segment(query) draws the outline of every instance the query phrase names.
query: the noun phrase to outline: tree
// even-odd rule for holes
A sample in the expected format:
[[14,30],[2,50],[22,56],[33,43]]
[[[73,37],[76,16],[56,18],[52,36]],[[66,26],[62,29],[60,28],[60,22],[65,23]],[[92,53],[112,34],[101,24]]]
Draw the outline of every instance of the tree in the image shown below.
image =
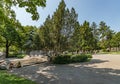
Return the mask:
[[23,49],[27,52],[28,55],[30,51],[35,49],[35,42],[34,42],[37,29],[35,26],[25,26],[24,29],[23,42],[23,47],[22,45]]
[[83,24],[83,26],[82,24],[80,28],[81,42],[81,47],[83,51],[84,52],[88,51],[92,51],[93,50],[94,42],[93,43],[94,39],[93,35],[92,30],[90,27],[89,22],[85,21]]
[[53,27],[52,18],[51,20],[50,16],[49,14],[45,21],[43,25],[43,26],[40,27],[40,31],[38,32],[41,32],[42,37],[40,38],[43,39],[44,44],[43,42],[45,50],[50,50],[54,49],[54,38]]
[[[71,8],[70,12],[68,8],[65,12],[64,21],[63,29],[62,27],[61,34],[66,38],[66,42],[64,41],[66,44],[67,49],[70,49],[71,51],[71,46],[73,46],[71,40],[72,42],[72,37],[76,27],[76,25],[78,21],[77,22],[78,18],[78,15],[75,10],[74,8]],[[64,46],[65,48],[65,45]]]
[[81,47],[81,39],[80,26],[79,22],[78,21],[75,25],[75,27],[73,35],[71,39],[71,43],[72,49],[73,51],[77,51],[82,50]]
[[12,23],[4,23],[6,24],[2,27],[4,28],[0,28],[0,33],[3,38],[4,38],[6,50],[6,57],[8,57],[9,53],[9,47],[14,44],[16,44],[16,42],[20,41],[20,37],[14,26],[13,27]]
[[44,7],[46,6],[46,0],[1,0],[0,3],[1,3],[3,7],[7,7],[10,11],[12,6],[17,6],[21,8],[23,8],[24,7],[26,11],[27,12],[31,14],[32,16],[30,17],[34,20],[38,20],[39,19],[39,15],[37,11],[37,7],[41,7],[39,6]]
[[120,51],[120,32],[118,32],[114,34],[111,40],[111,45],[112,47],[116,47],[116,52],[117,50]]
[[53,26],[54,30],[53,28],[55,35],[55,40],[56,38],[55,45],[54,49],[55,48],[54,50],[58,52],[59,51],[61,51],[62,47],[61,49],[61,44],[62,40],[61,42],[62,38],[61,40],[62,35],[61,37],[61,31],[63,27],[64,23],[65,9],[66,5],[64,1],[65,0],[62,0],[59,5],[57,11],[56,9],[56,13],[55,11],[54,14],[52,18],[53,20]]
[[6,53],[6,57],[8,57],[9,53],[9,47],[17,41],[21,39],[18,38],[20,38],[18,32],[17,31],[17,27],[16,26],[18,23],[15,18],[15,14],[13,10],[10,10],[6,8],[8,7],[1,8],[0,6],[0,8],[2,15],[1,20],[0,18],[1,23],[0,28],[0,34],[4,40],[5,41]]
[[0,3],[0,33],[2,37],[3,38],[4,38],[6,46],[6,57],[8,57],[9,53],[9,47],[13,44],[17,42],[20,44],[19,41],[20,43],[20,37],[18,32],[16,31],[18,31],[18,27],[15,25],[18,24],[16,18],[16,16],[14,10],[11,9],[12,5],[13,6],[25,7],[26,11],[27,12],[32,14],[32,18],[33,20],[37,20],[39,19],[39,15],[37,11],[37,7],[40,6],[45,7],[46,0],[34,0],[36,1],[30,0],[1,0]]
[[93,39],[94,37],[93,41],[94,47],[93,45],[94,50],[100,49],[99,48],[99,44],[98,46],[99,38],[99,28],[98,30],[97,25],[94,21],[91,25],[92,32],[93,34]]
[[110,27],[106,25],[106,23],[102,21],[101,21],[99,25],[100,39],[100,41],[101,39],[100,44],[103,49],[109,48],[110,51],[111,49],[111,47],[110,42],[112,38],[114,31],[110,29]]

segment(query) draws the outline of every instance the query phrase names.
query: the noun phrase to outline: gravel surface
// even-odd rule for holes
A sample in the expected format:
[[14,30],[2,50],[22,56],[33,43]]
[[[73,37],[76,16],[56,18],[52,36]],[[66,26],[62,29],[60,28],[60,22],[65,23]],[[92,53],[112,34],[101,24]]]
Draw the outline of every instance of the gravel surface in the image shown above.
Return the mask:
[[43,63],[35,65],[24,67],[16,69],[14,68],[11,72],[11,73],[16,74],[23,77],[30,79],[37,82],[39,84],[120,84],[120,55],[114,55],[106,54],[106,55],[101,54],[99,55],[93,55],[93,58],[91,62],[82,63],[78,63],[65,65],[56,65],[45,63]]

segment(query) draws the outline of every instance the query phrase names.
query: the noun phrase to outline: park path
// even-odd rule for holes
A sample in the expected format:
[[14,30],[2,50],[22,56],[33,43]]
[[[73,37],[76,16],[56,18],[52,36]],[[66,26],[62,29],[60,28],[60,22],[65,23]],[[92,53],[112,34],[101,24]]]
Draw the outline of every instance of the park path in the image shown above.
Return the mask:
[[35,65],[24,67],[17,69],[13,69],[11,72],[11,73],[16,74],[23,77],[30,79],[37,82],[39,84],[120,84],[120,55],[100,54],[98,55],[93,55],[93,58],[91,62],[81,63],[70,64],[64,65],[56,65],[45,63],[43,63]]

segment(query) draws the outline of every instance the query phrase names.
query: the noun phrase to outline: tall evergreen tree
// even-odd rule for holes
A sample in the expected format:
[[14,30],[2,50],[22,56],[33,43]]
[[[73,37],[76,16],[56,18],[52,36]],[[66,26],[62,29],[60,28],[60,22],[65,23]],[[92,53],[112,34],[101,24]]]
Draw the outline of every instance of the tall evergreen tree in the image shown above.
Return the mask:
[[97,25],[94,21],[91,25],[93,35],[93,39],[94,47],[93,45],[94,50],[100,49],[99,48],[99,44],[98,46],[99,38],[99,31],[97,27]]
[[100,39],[101,39],[100,43],[101,47],[105,49],[108,48],[109,48],[109,51],[111,47],[110,43],[110,39],[111,40],[114,32],[111,30],[109,26],[107,26],[105,22],[101,21],[99,25]]
[[93,50],[93,45],[94,47],[93,40],[94,39],[93,36],[92,29],[90,27],[89,21],[88,23],[86,20],[80,28],[81,42],[81,47],[83,51],[83,52]]
[[49,17],[47,17],[45,22],[44,23],[43,30],[42,28],[44,42],[45,46],[46,49],[49,50],[53,48],[54,46],[53,47],[54,44],[53,39],[54,41],[53,29],[52,18],[51,20],[50,15],[47,16]]
[[[64,21],[64,25],[61,31],[61,33],[66,39],[66,45],[69,50],[72,45],[71,44],[71,40],[73,39],[71,39],[75,30],[77,22],[78,16],[78,15],[73,7],[70,12],[69,9],[66,9],[65,14]],[[65,41],[64,40],[64,42],[65,42]]]
[[55,45],[56,43],[55,48],[54,50],[57,51],[61,51],[62,47],[61,49],[61,43],[62,37],[61,39],[62,35],[61,37],[61,31],[64,25],[64,21],[65,11],[66,4],[65,4],[64,0],[62,0],[59,5],[57,10],[56,11],[55,13],[54,11],[53,20],[53,26],[55,34],[55,40],[56,38]]
[[114,48],[116,48],[116,51],[120,51],[120,32],[118,32],[114,34],[111,40],[111,46]]
[[80,25],[78,21],[75,25],[75,27],[73,35],[71,41],[72,50],[74,51],[78,51],[81,50],[81,38]]

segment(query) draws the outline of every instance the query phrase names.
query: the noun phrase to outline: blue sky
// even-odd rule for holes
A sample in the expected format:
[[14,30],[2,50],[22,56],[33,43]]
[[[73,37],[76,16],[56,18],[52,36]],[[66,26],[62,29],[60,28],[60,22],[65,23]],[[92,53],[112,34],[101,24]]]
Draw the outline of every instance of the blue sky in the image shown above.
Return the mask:
[[[86,20],[90,22],[90,23],[95,22],[96,22],[98,25],[100,21],[105,21],[107,25],[109,25],[110,26],[112,30],[119,31],[120,31],[120,0],[65,0],[66,6],[70,9],[72,7],[74,7],[79,16],[78,19],[78,20],[80,23],[80,24],[84,22]],[[52,15],[55,11],[58,6],[58,5],[61,0],[47,0],[46,7],[44,8],[38,8],[38,11],[40,15],[40,19],[37,21],[32,21],[30,14],[26,13],[24,9],[22,8],[14,8],[16,12],[17,18],[22,24],[23,25],[31,25],[35,26],[34,25],[38,27],[38,26],[42,25],[46,18],[49,14]]]

